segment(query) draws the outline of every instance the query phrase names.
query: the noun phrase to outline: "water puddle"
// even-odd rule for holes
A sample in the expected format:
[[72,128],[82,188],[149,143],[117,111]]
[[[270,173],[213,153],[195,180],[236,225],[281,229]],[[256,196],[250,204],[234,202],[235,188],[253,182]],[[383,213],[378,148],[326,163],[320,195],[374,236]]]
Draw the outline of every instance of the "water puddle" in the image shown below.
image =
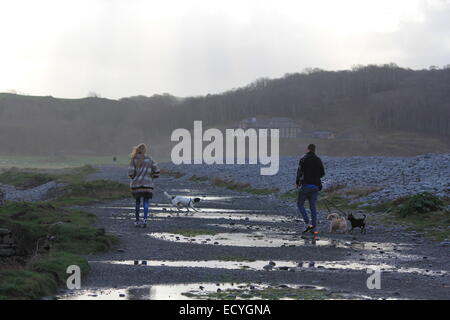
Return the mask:
[[283,261],[279,260],[271,261],[260,260],[252,261],[235,261],[213,260],[182,260],[177,261],[159,260],[115,260],[111,261],[90,261],[90,263],[96,263],[118,265],[132,265],[138,267],[177,267],[200,268],[207,268],[237,270],[262,271],[315,271],[326,270],[331,271],[335,270],[364,271],[368,269],[386,272],[393,272],[423,275],[438,277],[450,275],[448,271],[440,270],[432,270],[417,268],[396,267],[387,263],[377,263],[345,261]]
[[330,291],[323,287],[307,285],[281,285],[273,286],[268,284],[256,283],[191,283],[187,284],[174,284],[152,285],[113,289],[74,290],[58,296],[58,300],[176,300],[227,299],[239,300],[272,299],[290,300],[299,299],[371,299],[367,296],[347,295],[334,295]]
[[349,247],[346,244],[335,240],[325,239],[316,239],[288,234],[271,234],[259,232],[254,232],[250,233],[220,233],[213,235],[199,235],[192,237],[186,237],[178,234],[166,233],[150,233],[149,236],[157,239],[182,243],[192,243],[216,245],[227,246],[252,247],[284,247],[307,246],[307,245],[318,246]]
[[[152,218],[185,218],[208,219],[223,219],[235,221],[266,222],[279,222],[290,223],[294,220],[293,218],[280,215],[265,214],[263,210],[238,210],[218,208],[198,208],[200,212],[195,212],[191,210],[188,212],[183,208],[181,212],[168,205],[159,205],[151,207],[151,214]],[[134,207],[99,207],[103,209],[126,212],[127,213],[113,212],[112,217],[116,219],[124,219],[135,216]],[[131,213],[130,210],[134,210]]]
[[175,284],[153,285],[134,287],[111,289],[77,290],[68,292],[58,297],[59,300],[189,300],[194,299],[183,294],[185,293],[200,290],[210,292],[216,292],[219,287],[222,290],[231,289],[237,287],[237,285],[229,283],[222,284],[206,283],[192,283],[188,284]]
[[[262,229],[246,233],[242,232],[228,232],[218,233],[214,235],[198,235],[189,237],[178,234],[161,232],[162,233],[150,233],[149,236],[157,239],[182,243],[190,243],[214,245],[246,247],[285,247],[312,246],[338,248],[348,248],[358,250],[363,250],[371,252],[373,259],[385,255],[391,254],[409,260],[418,259],[413,255],[401,254],[400,252],[406,249],[408,245],[402,244],[381,243],[373,242],[362,242],[341,240],[324,237],[316,238],[309,235],[305,236],[289,231],[280,231],[280,228],[267,228],[259,227]],[[233,229],[236,225],[230,225]],[[241,226],[237,225],[236,230]]]

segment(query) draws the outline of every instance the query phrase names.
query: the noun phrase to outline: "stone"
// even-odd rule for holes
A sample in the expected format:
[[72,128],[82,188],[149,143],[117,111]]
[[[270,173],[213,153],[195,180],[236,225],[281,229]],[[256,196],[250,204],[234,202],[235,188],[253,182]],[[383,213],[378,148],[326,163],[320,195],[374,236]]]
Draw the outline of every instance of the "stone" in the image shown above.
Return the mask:
[[7,249],[8,248],[0,248],[0,256],[4,257],[13,256],[15,254],[15,250],[11,248]]
[[0,236],[5,236],[10,234],[12,232],[8,229],[4,228],[0,228]]

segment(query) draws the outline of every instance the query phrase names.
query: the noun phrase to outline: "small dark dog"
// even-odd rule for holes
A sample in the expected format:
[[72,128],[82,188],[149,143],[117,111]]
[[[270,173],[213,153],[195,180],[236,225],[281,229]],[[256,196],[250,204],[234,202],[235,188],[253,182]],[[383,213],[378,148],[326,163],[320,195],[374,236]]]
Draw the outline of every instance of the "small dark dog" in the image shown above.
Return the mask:
[[363,215],[363,218],[355,218],[351,212],[348,216],[348,219],[351,223],[351,227],[350,232],[355,228],[359,227],[361,231],[361,233],[366,233],[366,225],[365,218],[366,220],[366,215]]

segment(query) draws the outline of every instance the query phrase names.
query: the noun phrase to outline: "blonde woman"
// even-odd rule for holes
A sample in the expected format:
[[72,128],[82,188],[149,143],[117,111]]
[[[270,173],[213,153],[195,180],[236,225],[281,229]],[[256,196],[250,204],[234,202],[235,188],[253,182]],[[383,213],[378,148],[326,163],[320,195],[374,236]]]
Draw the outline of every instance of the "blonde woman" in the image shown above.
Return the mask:
[[132,194],[136,201],[135,213],[136,215],[135,226],[139,227],[140,224],[139,219],[140,213],[139,215],[141,200],[143,200],[144,216],[142,227],[146,228],[149,209],[149,201],[152,197],[153,193],[153,179],[159,177],[160,171],[157,165],[152,158],[146,155],[147,149],[145,144],[142,143],[134,147],[130,156],[131,158],[128,171],[128,175],[131,180],[130,185]]

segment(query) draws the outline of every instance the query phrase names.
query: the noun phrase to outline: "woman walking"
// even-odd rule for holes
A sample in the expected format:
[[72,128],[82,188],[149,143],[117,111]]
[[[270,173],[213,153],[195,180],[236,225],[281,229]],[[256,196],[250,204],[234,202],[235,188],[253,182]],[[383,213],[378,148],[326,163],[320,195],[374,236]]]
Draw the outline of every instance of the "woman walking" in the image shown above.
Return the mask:
[[135,226],[137,227],[140,225],[139,216],[141,200],[143,201],[144,215],[142,226],[145,228],[147,224],[147,220],[149,209],[149,201],[152,197],[153,193],[153,179],[159,177],[160,171],[157,165],[152,158],[146,155],[147,148],[145,144],[141,143],[133,148],[131,155],[130,154],[131,159],[128,171],[128,175],[131,180],[130,185],[132,194],[136,201],[135,213],[136,215]]

